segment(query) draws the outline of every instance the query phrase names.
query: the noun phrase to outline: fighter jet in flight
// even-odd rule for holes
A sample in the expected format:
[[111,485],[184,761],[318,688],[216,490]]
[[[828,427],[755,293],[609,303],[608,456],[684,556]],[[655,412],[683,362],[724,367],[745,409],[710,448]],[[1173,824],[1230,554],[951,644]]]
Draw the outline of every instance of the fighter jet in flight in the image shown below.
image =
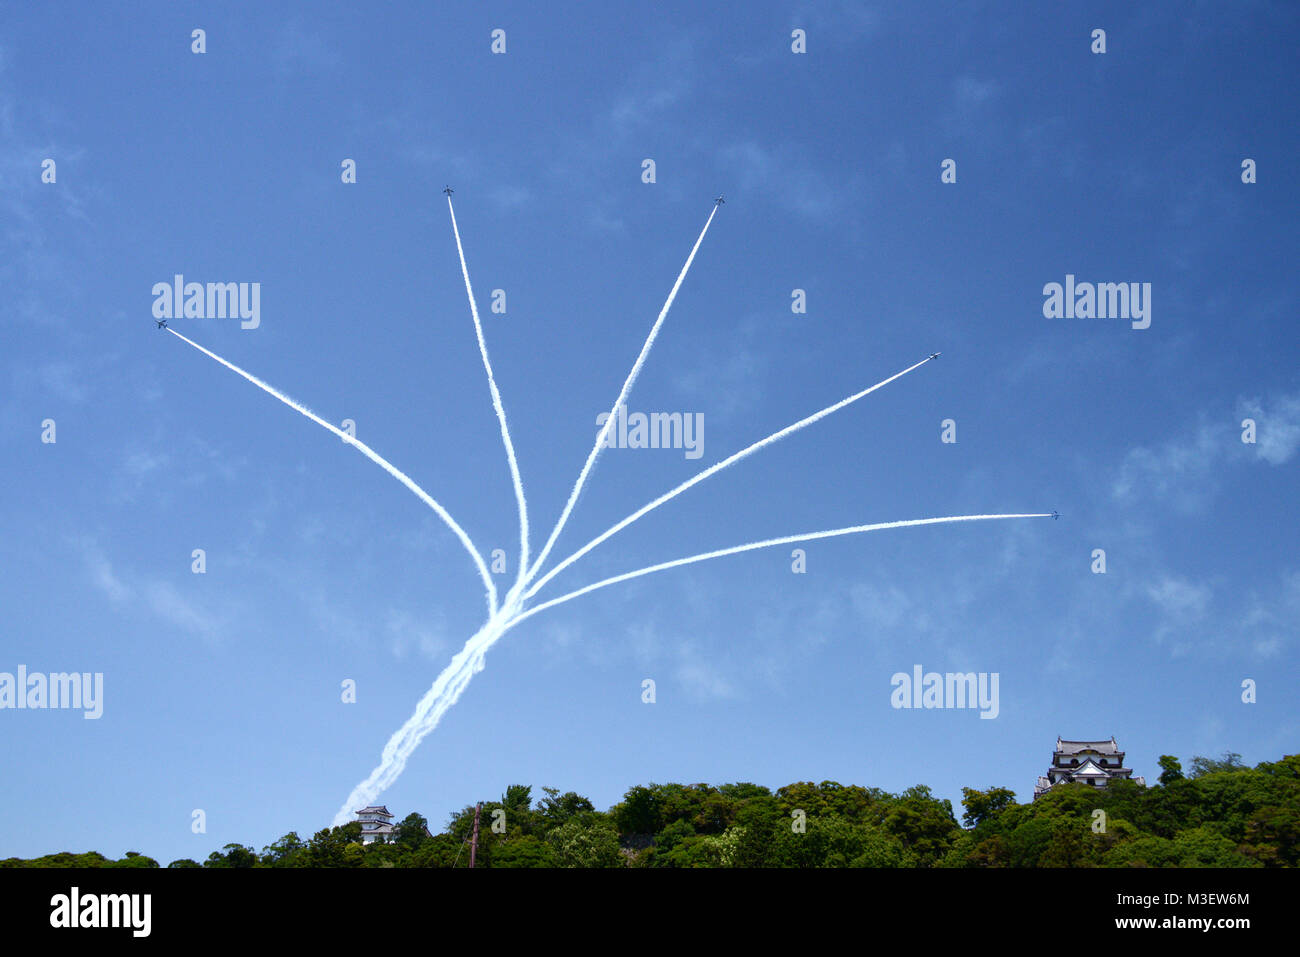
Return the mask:
[[446,186],[443,191],[446,194],[450,196],[454,191],[450,186]]
[[161,320],[156,320],[157,327],[160,329],[167,328],[167,319]]
[[721,205],[725,204],[725,200],[722,194],[715,199],[715,205]]
[[935,353],[930,355],[928,358],[932,360],[938,358],[941,353],[937,352]]
[[1055,520],[1060,518],[1059,514],[1060,513],[1055,510],[1051,513],[1051,517]]

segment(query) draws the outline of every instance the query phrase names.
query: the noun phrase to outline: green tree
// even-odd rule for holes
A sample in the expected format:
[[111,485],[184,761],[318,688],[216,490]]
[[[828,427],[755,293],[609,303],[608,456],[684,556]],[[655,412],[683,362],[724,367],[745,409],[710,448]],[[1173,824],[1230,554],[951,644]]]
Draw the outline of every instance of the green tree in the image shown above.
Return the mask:
[[252,849],[236,843],[230,843],[223,847],[224,853],[215,851],[211,853],[203,866],[207,868],[252,868],[259,863],[258,856]]
[[1271,805],[1257,809],[1247,822],[1242,852],[1265,866],[1274,867],[1300,867],[1300,808]]
[[143,855],[135,851],[127,851],[123,859],[107,865],[111,867],[128,867],[151,868],[159,868],[158,862],[152,858]]
[[594,805],[586,798],[572,791],[560,794],[556,788],[542,787],[546,797],[540,800],[540,812],[549,824],[559,824],[567,822],[576,815],[594,811]]
[[626,835],[654,834],[662,829],[660,796],[657,788],[653,785],[647,787],[638,785],[628,789],[625,793],[623,801],[611,808],[610,813],[620,833]]
[[508,814],[516,814],[526,812],[531,808],[531,786],[515,784],[508,786],[501,802],[502,806],[506,809]]
[[1190,764],[1190,777],[1194,779],[1213,773],[1247,770],[1246,766],[1241,762],[1241,755],[1234,752],[1224,752],[1223,757],[1217,760],[1195,755]]
[[915,856],[919,866],[926,867],[933,866],[948,850],[961,831],[953,817],[950,801],[935,799],[927,786],[918,785],[903,792],[885,814],[884,825],[887,831],[900,839],[905,847]]
[[558,866],[558,860],[554,849],[549,843],[534,835],[521,835],[503,841],[494,848],[491,863],[493,867],[518,868],[548,868]]
[[427,820],[423,815],[413,812],[405,817],[398,825],[396,843],[408,851],[416,851],[429,837]]
[[770,797],[771,793],[769,789],[763,786],[746,782],[723,784],[718,787],[719,792],[737,802],[741,802],[758,797]]
[[1167,785],[1173,781],[1183,779],[1183,774],[1181,764],[1177,757],[1170,755],[1161,755],[1157,762],[1162,771],[1158,780],[1161,785]]
[[274,843],[263,848],[262,862],[270,866],[293,866],[296,858],[306,846],[296,832],[290,832]]
[[354,853],[349,853],[348,848],[354,846],[360,851],[360,822],[354,821],[342,826],[323,829],[317,832],[308,843],[307,847],[300,852],[302,866],[313,867],[335,867],[358,866],[364,861]]
[[962,805],[966,809],[963,815],[963,823],[970,828],[976,826],[1015,803],[1015,792],[1005,788],[993,787],[984,792],[964,787]]
[[552,829],[546,838],[553,848],[558,866],[574,868],[605,868],[621,866],[623,861],[619,848],[618,834],[613,824],[606,819],[572,819]]
[[974,847],[970,854],[969,865],[975,867],[987,868],[992,867],[1003,868],[1011,866],[1011,852],[1005,839],[999,833],[992,836],[982,841]]

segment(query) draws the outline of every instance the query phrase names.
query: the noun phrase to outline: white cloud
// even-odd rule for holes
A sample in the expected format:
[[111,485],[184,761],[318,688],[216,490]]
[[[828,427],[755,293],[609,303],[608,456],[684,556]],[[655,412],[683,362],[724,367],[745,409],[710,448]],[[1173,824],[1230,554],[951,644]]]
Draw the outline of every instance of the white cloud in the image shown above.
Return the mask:
[[132,595],[131,591],[114,573],[111,565],[106,559],[99,555],[94,555],[87,558],[94,584],[110,598],[115,603],[121,603],[130,599]]
[[694,646],[688,643],[682,643],[677,650],[679,660],[674,673],[676,679],[687,693],[698,699],[728,699],[736,697],[737,693],[735,687],[723,674],[722,670],[705,660]]
[[[1300,394],[1283,394],[1266,401],[1255,398],[1238,400],[1235,420],[1221,414],[1217,423],[1204,414],[1195,430],[1152,447],[1137,447],[1127,453],[1112,483],[1111,489],[1114,499],[1127,503],[1153,498],[1184,509],[1199,507],[1220,486],[1222,466],[1235,461],[1262,460],[1273,465],[1281,465],[1293,458],[1300,447]],[[1247,417],[1255,419],[1257,426],[1256,443],[1252,445],[1241,442],[1240,422]]]
[[166,623],[194,635],[213,641],[222,632],[223,622],[221,616],[208,612],[199,602],[187,596],[169,582],[149,580],[130,575],[120,576],[94,543],[86,541],[79,544],[90,574],[92,583],[115,604],[123,606],[140,605],[144,610]]
[[904,592],[895,585],[883,586],[868,583],[859,583],[852,586],[848,592],[853,612],[865,623],[879,629],[891,629],[900,625],[906,618],[915,617],[916,613],[912,602]]
[[829,217],[844,205],[849,187],[834,188],[822,174],[790,153],[787,148],[768,148],[752,140],[725,146],[719,153],[719,163],[729,172],[741,193],[751,193],[768,197],[788,210],[810,218],[821,219]]
[[215,639],[221,630],[221,620],[200,607],[198,603],[183,594],[169,582],[152,582],[145,585],[144,592],[150,611],[163,621],[189,633],[208,639]]
[[1187,580],[1164,575],[1155,585],[1148,586],[1147,594],[1164,612],[1181,624],[1194,623],[1204,618],[1209,607],[1212,595],[1210,587],[1206,585],[1197,585]]
[[1238,404],[1239,420],[1249,417],[1255,420],[1257,429],[1256,443],[1253,448],[1257,456],[1272,465],[1280,465],[1290,460],[1300,448],[1300,393],[1279,396],[1271,401],[1267,409],[1260,399],[1243,399]]
[[663,115],[684,101],[694,86],[696,66],[699,62],[693,38],[679,35],[663,55],[655,63],[643,65],[629,74],[622,91],[616,95],[605,119],[603,134],[622,137],[652,122],[661,126]]
[[1150,633],[1157,643],[1167,644],[1174,656],[1194,651],[1210,654],[1239,654],[1244,648],[1259,659],[1276,658],[1291,641],[1295,622],[1300,616],[1300,570],[1289,570],[1261,589],[1242,590],[1226,588],[1222,582],[1198,581],[1176,574],[1162,573],[1155,583],[1140,589],[1139,594],[1153,606],[1157,616]]
[[444,659],[451,648],[445,636],[445,620],[438,614],[431,625],[426,617],[419,619],[407,612],[390,608],[387,617],[387,627],[391,637],[391,649],[394,656],[400,659],[405,657],[411,649],[415,649],[427,659],[440,661]]
[[996,81],[990,80],[983,80],[970,76],[961,76],[954,81],[954,97],[956,105],[960,108],[968,108],[982,105],[998,95],[999,87]]

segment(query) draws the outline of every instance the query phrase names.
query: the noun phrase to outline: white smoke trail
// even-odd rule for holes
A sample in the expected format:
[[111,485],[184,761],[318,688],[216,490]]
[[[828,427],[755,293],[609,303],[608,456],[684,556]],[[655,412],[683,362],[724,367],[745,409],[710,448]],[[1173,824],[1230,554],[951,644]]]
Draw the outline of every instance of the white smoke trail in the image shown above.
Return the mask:
[[535,614],[604,587],[667,569],[752,550],[792,543],[893,528],[971,521],[1025,518],[1051,518],[1049,513],[953,516],[910,520],[855,526],[770,539],[673,560],[605,579],[543,603],[514,616],[511,621],[512,627]]
[[529,554],[529,531],[526,501],[519,468],[508,427],[504,408],[489,359],[483,331],[473,293],[461,240],[450,194],[447,199],[463,276],[481,355],[488,380],[492,401],[498,420],[511,474],[517,504],[520,528],[520,559],[516,584],[521,583],[528,568]]
[[588,543],[558,564],[530,587],[524,595],[525,599],[533,596],[548,582],[570,565],[603,542],[645,515],[693,486],[752,454],[826,417],[903,376],[929,361],[927,358],[876,384],[819,411],[757,442],[699,473],[625,518]]
[[377,796],[397,779],[405,768],[407,760],[425,736],[434,730],[445,713],[456,703],[475,673],[482,670],[486,652],[510,627],[511,621],[494,615],[466,644],[439,676],[417,705],[413,714],[392,736],[383,750],[380,763],[364,781],[357,785],[335,815],[333,826],[340,826],[354,819],[356,811],[371,804]]
[[167,331],[239,375],[288,406],[339,437],[347,443],[353,446],[403,484],[433,510],[453,531],[472,558],[487,589],[489,615],[495,614],[497,607],[497,596],[496,589],[484,560],[464,530],[441,505],[407,476],[363,442],[351,436],[316,415],[304,406],[258,378],[196,343],[170,327],[166,327]]
[[864,525],[776,538],[714,551],[658,564],[600,581],[521,612],[515,607],[506,606],[471,637],[422,698],[411,716],[392,736],[383,750],[380,763],[365,780],[355,787],[334,818],[333,826],[341,826],[354,819],[356,811],[368,805],[400,776],[408,759],[423,739],[436,728],[442,717],[459,699],[475,673],[483,669],[486,652],[511,629],[533,615],[598,589],[662,570],[761,548],[891,528],[983,520],[1051,517],[1049,513],[1032,513],[940,517]]
[[560,517],[543,548],[528,573],[525,583],[533,578],[542,566],[568,520],[577,499],[602,448],[619,409],[624,403],[653,345],[683,281],[719,207],[716,204],[684,265],[623,386],[587,460],[577,479]]

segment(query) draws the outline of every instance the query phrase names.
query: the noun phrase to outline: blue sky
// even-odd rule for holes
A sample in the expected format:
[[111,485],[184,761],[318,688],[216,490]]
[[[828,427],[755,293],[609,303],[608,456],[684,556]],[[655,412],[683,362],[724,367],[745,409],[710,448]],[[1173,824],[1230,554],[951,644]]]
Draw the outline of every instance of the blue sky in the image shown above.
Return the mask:
[[[628,403],[630,411],[703,413],[703,458],[675,449],[614,449],[603,454],[555,553],[563,557],[648,500],[753,441],[940,350],[942,358],[676,499],[566,570],[548,594],[671,558],[773,536],[910,517],[1060,510],[1063,518],[903,529],[809,544],[804,575],[781,547],[645,577],[539,614],[509,634],[382,802],[442,824],[450,811],[519,783],[575,789],[604,809],[636,782],[837,780],[899,790],[921,782],[958,804],[961,786],[1009,786],[1027,801],[1057,738],[1117,737],[1136,773],[1155,778],[1157,756],[1239,752],[1251,764],[1295,750],[1300,568],[1295,542],[1300,393],[1295,342],[1297,11],[1287,4],[1081,5],[1025,17],[1019,5],[741,4],[662,6],[384,5],[147,6],[135,13],[12,6],[0,15],[0,440],[4,464],[1,671],[104,673],[104,713],[0,710],[0,856],[133,848],[166,860],[322,828],[441,669],[483,621],[482,584],[454,536],[400,484],[332,436],[152,324],[153,284],[172,279],[261,283],[260,327],[225,319],[176,319],[175,328],[356,433],[444,503],[481,549],[517,558],[517,514],[440,189],[451,182],[472,279],[523,474],[536,541],[544,539],[718,192],[727,195]],[[1000,674],[1000,712],[892,709],[890,678],[915,666]],[[1151,283],[1151,323],[1043,317],[1044,284],[1082,281]],[[1090,53],[1092,29],[1106,29],[1107,53]],[[791,313],[791,290],[806,289],[807,314]],[[495,288],[507,291],[506,315],[488,311]],[[1258,703],[1242,703],[1242,680],[1258,682]],[[790,52],[793,29],[807,31],[807,53]],[[206,30],[206,54],[191,53],[192,29]],[[1256,160],[1258,183],[1240,181],[1244,158]],[[357,183],[341,183],[342,160],[356,160]],[[957,183],[940,183],[945,158],[957,161]],[[207,573],[191,573],[193,549],[206,550]]]

